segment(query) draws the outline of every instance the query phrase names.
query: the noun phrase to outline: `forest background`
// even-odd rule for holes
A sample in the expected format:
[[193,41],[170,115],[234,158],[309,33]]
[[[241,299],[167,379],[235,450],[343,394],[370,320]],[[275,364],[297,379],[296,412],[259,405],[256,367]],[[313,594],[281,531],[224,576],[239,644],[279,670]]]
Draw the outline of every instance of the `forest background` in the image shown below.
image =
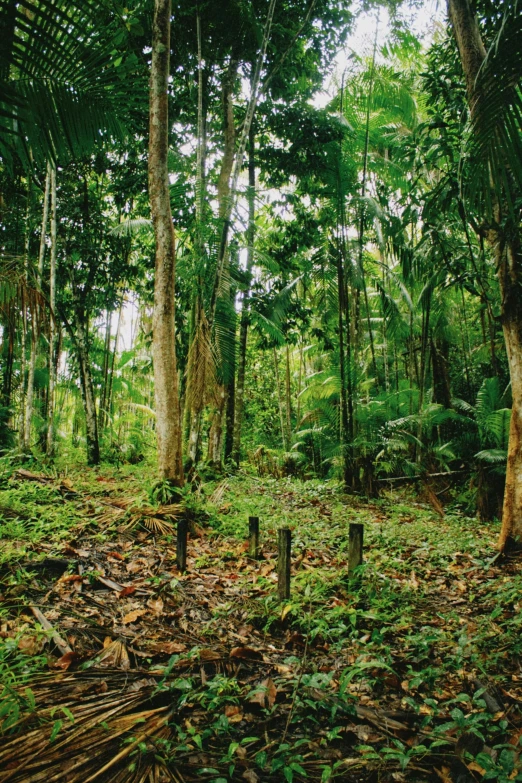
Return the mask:
[[[159,494],[235,469],[245,460],[262,474],[339,477],[349,491],[374,496],[386,480],[418,480],[437,503],[431,479],[441,473],[451,475],[462,507],[486,520],[504,515],[501,547],[518,536],[521,516],[519,247],[520,201],[520,16],[518,3],[450,2],[451,25],[441,13],[426,46],[409,30],[394,3],[384,3],[392,23],[384,43],[377,4],[373,6],[374,39],[368,53],[348,52],[330,101],[322,109],[317,99],[362,6],[331,2],[175,4],[172,10],[148,4],[72,6],[46,0],[40,3],[2,3],[1,164],[2,342],[1,447],[50,460],[136,462],[150,457],[158,434]],[[163,66],[170,122],[163,115],[162,140],[148,134],[149,74],[152,118],[156,53],[171,34],[170,62]],[[158,211],[167,206],[154,186],[166,182],[175,234],[165,266]],[[129,344],[122,350],[122,325],[129,301],[134,302]]]
[[[0,0],[0,781],[137,782],[153,781],[416,781],[457,783],[522,781],[520,542],[522,534],[522,144],[522,11],[519,0],[448,0],[447,6],[340,0],[134,0],[124,5],[117,0]],[[351,36],[361,16],[367,21],[365,42],[353,47]],[[413,14],[430,33],[423,37],[410,22]]]

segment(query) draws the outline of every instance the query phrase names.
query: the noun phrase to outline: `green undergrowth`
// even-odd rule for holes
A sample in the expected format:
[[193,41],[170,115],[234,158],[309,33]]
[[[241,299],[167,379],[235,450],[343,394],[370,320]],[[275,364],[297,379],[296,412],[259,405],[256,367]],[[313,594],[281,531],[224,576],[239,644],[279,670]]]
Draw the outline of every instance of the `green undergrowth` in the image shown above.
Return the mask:
[[[219,572],[236,577],[237,593],[216,609],[208,629],[249,624],[288,652],[286,662],[298,675],[289,732],[300,724],[309,735],[315,725],[326,745],[336,741],[341,700],[349,712],[358,703],[416,714],[429,742],[408,746],[396,738],[385,747],[361,743],[358,752],[366,762],[392,764],[403,771],[424,753],[436,753],[437,743],[472,735],[493,748],[509,734],[504,709],[494,710],[483,697],[493,689],[513,697],[520,685],[519,659],[522,654],[522,576],[516,561],[499,563],[494,549],[499,525],[486,525],[450,507],[442,518],[411,489],[387,494],[371,502],[345,495],[337,482],[260,478],[244,472],[202,485],[183,497],[202,539],[213,543],[198,555],[196,537],[191,568],[201,574]],[[151,465],[68,470],[69,495],[58,489],[66,470],[56,468],[56,481],[46,485],[14,478],[12,464],[0,467],[0,530],[2,563],[12,563],[7,581],[23,584],[28,574],[16,568],[16,561],[58,553],[64,541],[80,531],[109,539],[118,533],[114,526],[99,527],[91,514],[105,498],[131,498],[134,505],[154,504],[157,485]],[[210,712],[238,701],[237,682],[217,675],[204,685],[183,682],[183,699],[197,702]],[[46,663],[44,656],[25,657],[12,640],[0,646],[0,669],[8,688],[25,682]],[[279,603],[275,575],[277,528],[291,527],[293,568],[290,601]],[[476,758],[487,780],[518,780],[510,747],[499,747],[496,754]],[[364,564],[353,573],[348,573],[348,532],[351,521],[364,524]],[[260,518],[262,556],[257,564],[248,559],[244,548],[251,514]],[[294,742],[279,751],[285,780],[301,779],[299,747]],[[15,720],[18,709],[31,709],[31,693],[29,689],[22,704],[10,697],[8,720]],[[336,776],[335,762],[324,766],[324,781]],[[180,726],[179,748],[194,742]],[[272,773],[277,775],[278,753],[270,759]],[[232,739],[240,747],[245,738],[232,732]],[[259,757],[259,770],[266,769],[267,758]]]

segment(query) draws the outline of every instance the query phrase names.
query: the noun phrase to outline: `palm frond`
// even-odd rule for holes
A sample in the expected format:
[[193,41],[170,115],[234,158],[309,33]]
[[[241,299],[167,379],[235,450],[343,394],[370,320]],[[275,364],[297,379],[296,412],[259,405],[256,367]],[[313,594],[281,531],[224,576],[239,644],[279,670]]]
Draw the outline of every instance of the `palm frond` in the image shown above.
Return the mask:
[[471,108],[472,138],[470,148],[469,190],[473,200],[484,198],[490,209],[492,205],[490,196],[491,182],[496,183],[498,200],[509,199],[511,189],[509,182],[514,179],[518,193],[522,192],[522,95],[521,90],[522,68],[522,3],[518,0],[504,4],[506,9],[501,27],[488,51],[477,78],[475,103]]
[[[117,36],[123,34],[122,23],[92,0],[74,5],[63,0],[43,0],[37,3],[27,0],[15,3],[2,0],[0,7],[0,37],[2,41],[0,61],[0,153],[7,162],[17,156],[27,165],[86,153],[107,136],[123,136],[121,119],[146,100],[146,81],[144,71],[140,73],[136,56],[130,51],[115,58]],[[134,83],[130,91],[128,79],[132,74]]]

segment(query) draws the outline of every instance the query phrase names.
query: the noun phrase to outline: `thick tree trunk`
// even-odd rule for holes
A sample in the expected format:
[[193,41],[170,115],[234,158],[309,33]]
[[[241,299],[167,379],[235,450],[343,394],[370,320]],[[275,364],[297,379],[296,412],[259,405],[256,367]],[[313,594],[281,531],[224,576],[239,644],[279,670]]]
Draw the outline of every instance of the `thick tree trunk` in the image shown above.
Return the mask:
[[[501,533],[499,540],[499,549],[505,550],[522,539],[522,298],[520,294],[522,283],[522,253],[519,227],[513,225],[509,231],[503,227],[503,217],[509,213],[506,207],[497,201],[494,205],[496,214],[494,224],[487,232],[486,238],[495,255],[501,291],[501,317],[510,373],[513,404],[512,409]],[[454,32],[466,81],[469,107],[472,117],[477,113],[477,100],[480,96],[480,85],[477,78],[486,53],[476,17],[468,0],[448,0],[448,11]],[[512,203],[517,203],[517,193],[510,193]],[[493,193],[499,192],[501,188],[496,188],[493,182]],[[509,187],[507,180],[503,185]]]
[[512,403],[504,501],[502,517],[502,526],[499,542],[500,550],[511,548],[515,543],[522,544],[522,295],[522,255],[519,241],[509,243],[503,250],[499,247],[502,257],[499,269],[502,299],[502,322],[511,380]]
[[175,340],[175,238],[171,213],[168,170],[168,82],[170,66],[170,28],[171,0],[155,0],[154,12],[150,88],[150,124],[148,169],[151,212],[156,244],[153,322],[153,351],[157,440],[158,444],[158,467],[160,476],[176,486],[183,486],[182,439]]
[[56,183],[56,169],[53,165],[51,172],[51,213],[50,230],[51,240],[49,284],[50,296],[49,300],[50,308],[49,362],[49,374],[48,397],[46,451],[48,456],[53,456],[55,440],[54,422],[55,402],[55,392],[57,368],[57,358],[56,354],[57,342],[56,286],[57,237],[57,206]]

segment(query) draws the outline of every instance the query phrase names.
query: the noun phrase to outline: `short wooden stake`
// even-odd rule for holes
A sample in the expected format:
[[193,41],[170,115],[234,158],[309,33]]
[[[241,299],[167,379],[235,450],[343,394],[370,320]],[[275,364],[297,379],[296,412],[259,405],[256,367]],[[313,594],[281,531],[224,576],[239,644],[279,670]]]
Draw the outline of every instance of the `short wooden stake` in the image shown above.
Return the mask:
[[290,580],[291,558],[291,530],[288,528],[282,528],[278,530],[278,563],[277,567],[278,581],[278,593],[280,601],[290,599]]
[[188,523],[186,519],[179,519],[177,522],[177,568],[182,574],[186,569],[187,547],[187,541]]
[[349,528],[349,572],[351,572],[357,567],[361,565],[363,561],[363,539],[364,525],[357,523],[350,523]]
[[259,559],[259,518],[254,516],[249,516],[249,547],[248,552],[249,556],[255,559]]

